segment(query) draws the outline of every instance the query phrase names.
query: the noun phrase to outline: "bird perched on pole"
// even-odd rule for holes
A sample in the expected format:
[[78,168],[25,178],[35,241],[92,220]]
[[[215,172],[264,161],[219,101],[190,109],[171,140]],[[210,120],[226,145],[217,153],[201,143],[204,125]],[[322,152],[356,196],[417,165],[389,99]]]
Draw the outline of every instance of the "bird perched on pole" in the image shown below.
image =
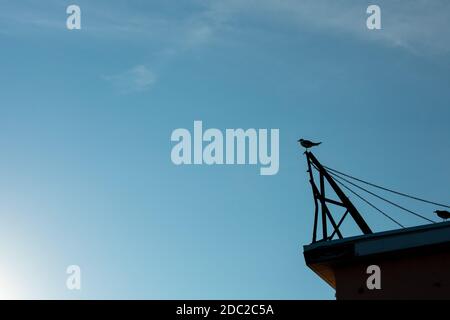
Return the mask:
[[303,139],[299,139],[298,141],[302,147],[306,148],[307,149],[320,145],[323,142],[317,142],[317,143],[307,140]]
[[446,220],[450,218],[450,213],[449,211],[441,210],[437,210],[433,212],[436,213],[438,217],[443,218],[441,219]]

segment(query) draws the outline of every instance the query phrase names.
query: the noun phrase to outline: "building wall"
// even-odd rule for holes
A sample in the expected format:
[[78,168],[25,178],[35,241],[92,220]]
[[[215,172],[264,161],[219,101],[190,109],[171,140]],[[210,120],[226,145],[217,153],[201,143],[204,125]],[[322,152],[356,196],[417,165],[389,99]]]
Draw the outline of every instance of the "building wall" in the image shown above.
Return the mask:
[[[335,267],[336,287],[336,297],[338,300],[353,299],[450,299],[450,250],[443,252],[436,253],[431,252],[418,255],[413,252],[401,255],[397,255],[381,256],[369,259],[363,262],[349,263]],[[381,290],[369,290],[366,284],[367,280],[370,275],[366,273],[367,267],[371,265],[378,265],[381,270]]]

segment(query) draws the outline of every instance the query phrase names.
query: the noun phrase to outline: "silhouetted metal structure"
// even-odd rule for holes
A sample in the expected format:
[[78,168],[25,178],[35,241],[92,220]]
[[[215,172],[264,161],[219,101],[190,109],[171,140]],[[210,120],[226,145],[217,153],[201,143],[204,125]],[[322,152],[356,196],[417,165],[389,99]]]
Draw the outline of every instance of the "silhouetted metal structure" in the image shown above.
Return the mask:
[[[310,179],[315,205],[314,226],[312,243],[316,243],[318,241],[325,241],[332,240],[336,234],[340,240],[343,236],[340,227],[349,213],[363,234],[372,234],[372,231],[362,216],[338,185],[333,178],[310,151],[305,151]],[[331,204],[345,208],[346,210],[337,224],[327,204]],[[325,180],[340,200],[340,202],[326,197],[327,196]],[[317,240],[317,236],[319,215],[319,207],[321,212],[322,232],[322,239]],[[319,173],[319,186],[318,188],[314,178],[313,168]],[[329,221],[333,227],[332,233],[328,234],[328,225],[327,221]]]
[[[450,206],[416,197],[367,182],[321,164],[313,154],[307,149],[305,153],[310,181],[315,205],[313,235],[312,243],[302,247],[306,265],[335,290],[337,299],[450,299],[450,226],[450,222],[437,223],[423,215],[399,205],[360,186],[362,184],[414,200],[446,208]],[[363,217],[340,187],[343,187],[398,225],[400,229],[382,232],[373,233]],[[388,214],[375,206],[352,190],[349,185],[364,191],[374,197],[427,222],[427,226],[405,227]],[[361,235],[344,237],[341,225],[348,216],[352,218],[361,231]],[[379,271],[381,288],[368,287],[369,269],[375,265]],[[448,217],[448,211],[436,210],[435,214],[444,219]],[[345,212],[336,223],[337,210]],[[318,240],[320,231],[323,236]],[[348,179],[359,182],[359,184],[353,182]],[[333,230],[328,230],[330,224]]]

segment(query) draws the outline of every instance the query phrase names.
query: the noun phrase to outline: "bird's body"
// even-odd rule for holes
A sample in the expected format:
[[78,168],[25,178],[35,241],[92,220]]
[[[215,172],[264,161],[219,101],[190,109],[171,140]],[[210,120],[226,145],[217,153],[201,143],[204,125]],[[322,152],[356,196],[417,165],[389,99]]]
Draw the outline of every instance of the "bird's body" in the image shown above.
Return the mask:
[[321,144],[321,142],[318,142],[316,143],[309,140],[301,139],[298,140],[298,141],[302,147],[306,148],[307,149],[317,146]]
[[441,210],[437,210],[433,213],[436,213],[438,217],[443,218],[441,219],[446,220],[450,218],[450,213],[449,211]]

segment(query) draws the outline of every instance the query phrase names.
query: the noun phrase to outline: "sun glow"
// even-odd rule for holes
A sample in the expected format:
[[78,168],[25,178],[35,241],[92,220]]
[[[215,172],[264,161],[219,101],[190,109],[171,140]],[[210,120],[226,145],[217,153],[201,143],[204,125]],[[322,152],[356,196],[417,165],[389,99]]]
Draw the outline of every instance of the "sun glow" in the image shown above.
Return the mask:
[[17,285],[9,276],[2,273],[0,276],[0,300],[9,300],[20,299],[20,290]]

